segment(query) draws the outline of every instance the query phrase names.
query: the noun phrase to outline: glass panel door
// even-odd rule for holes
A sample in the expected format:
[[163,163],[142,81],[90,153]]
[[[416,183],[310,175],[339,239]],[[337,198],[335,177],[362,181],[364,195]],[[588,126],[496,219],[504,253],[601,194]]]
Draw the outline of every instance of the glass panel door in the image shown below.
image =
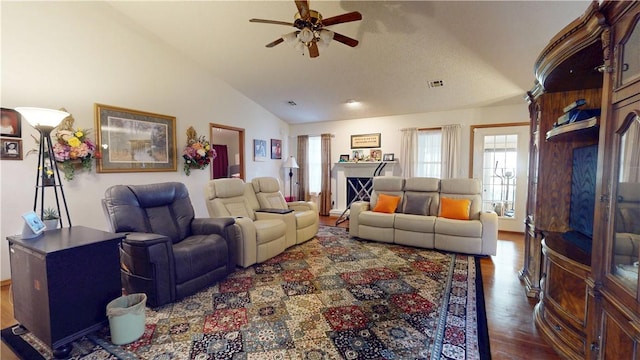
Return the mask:
[[529,126],[511,126],[505,127],[475,128],[474,143],[473,178],[482,178],[483,186],[483,210],[493,210],[499,215],[499,230],[522,232],[526,212],[525,208],[527,192],[526,188],[528,165]]

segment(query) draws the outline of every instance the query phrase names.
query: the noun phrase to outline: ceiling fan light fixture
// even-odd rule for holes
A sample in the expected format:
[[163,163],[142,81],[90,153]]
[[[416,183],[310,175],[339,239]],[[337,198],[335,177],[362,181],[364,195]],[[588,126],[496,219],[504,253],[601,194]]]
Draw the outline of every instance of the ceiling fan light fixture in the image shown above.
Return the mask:
[[290,33],[282,35],[282,39],[287,43],[291,44],[295,42],[297,40],[297,36],[296,31]]
[[330,30],[324,29],[323,29],[319,31],[319,38],[328,45],[333,39],[334,35],[334,32]]
[[301,42],[302,41],[297,41],[294,46],[294,49],[299,52],[303,54],[306,47],[305,43]]
[[306,44],[307,43],[309,43],[315,39],[314,33],[313,32],[310,28],[306,27],[302,29],[298,35],[298,39],[302,42]]

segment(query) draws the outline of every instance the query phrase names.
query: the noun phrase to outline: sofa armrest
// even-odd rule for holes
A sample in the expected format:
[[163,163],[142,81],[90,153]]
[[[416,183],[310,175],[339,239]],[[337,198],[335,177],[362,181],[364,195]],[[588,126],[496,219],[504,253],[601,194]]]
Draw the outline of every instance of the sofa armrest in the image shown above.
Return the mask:
[[192,220],[191,227],[192,233],[195,235],[205,235],[216,234],[224,236],[226,227],[234,224],[235,220],[231,217],[220,217],[218,218],[197,218]]
[[153,307],[168,303],[175,299],[175,266],[173,254],[173,244],[170,238],[162,235],[150,233],[127,233],[125,238],[122,242],[120,251],[123,285],[128,293],[138,293],[143,292],[147,295],[149,304]]
[[289,208],[295,211],[307,211],[311,210],[315,212],[318,212],[318,205],[312,202],[297,201],[295,202],[291,202],[287,204]]
[[227,265],[229,273],[234,272],[237,258],[236,255],[238,244],[241,240],[241,231],[238,227],[234,226],[236,223],[235,219],[231,217],[219,217],[217,218],[194,218],[191,224],[192,234],[197,235],[210,235],[214,234],[219,235],[224,239],[227,245],[228,253],[228,258]]
[[482,254],[489,255],[496,255],[497,246],[498,228],[498,218],[497,214],[493,211],[484,211],[480,213],[480,220],[482,224]]
[[296,236],[297,225],[296,224],[296,217],[293,211],[289,213],[283,214],[272,213],[266,212],[260,212],[255,212],[256,220],[280,220],[284,222],[286,226],[286,239],[285,243],[287,248],[296,244],[297,237]]
[[358,201],[351,204],[350,208],[349,217],[349,232],[350,236],[357,237],[359,236],[359,217],[360,213],[364,212],[369,210],[369,202]]

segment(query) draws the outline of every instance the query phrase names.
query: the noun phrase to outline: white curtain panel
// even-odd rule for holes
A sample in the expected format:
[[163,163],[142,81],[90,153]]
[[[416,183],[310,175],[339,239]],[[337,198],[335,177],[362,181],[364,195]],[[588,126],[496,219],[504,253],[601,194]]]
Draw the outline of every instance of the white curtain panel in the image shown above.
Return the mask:
[[402,129],[400,162],[402,167],[404,178],[415,177],[418,157],[418,132],[417,128],[408,128],[406,129]]
[[457,123],[452,125],[448,125],[442,126],[442,164],[441,179],[454,178],[458,177],[459,154],[461,131],[461,126]]

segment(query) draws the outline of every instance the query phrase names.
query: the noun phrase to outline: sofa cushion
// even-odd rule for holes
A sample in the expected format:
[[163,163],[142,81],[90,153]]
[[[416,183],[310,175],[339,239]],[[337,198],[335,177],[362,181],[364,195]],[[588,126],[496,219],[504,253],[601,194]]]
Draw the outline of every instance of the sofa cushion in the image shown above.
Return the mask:
[[469,212],[471,201],[468,199],[454,199],[443,197],[440,200],[441,203],[440,208],[440,212],[439,216],[450,219],[467,220],[469,219]]
[[431,202],[432,196],[427,194],[413,193],[407,193],[405,196],[405,200],[402,213],[406,214],[421,215],[428,215]]
[[436,217],[434,216],[429,216],[406,214],[396,214],[394,224],[394,228],[396,229],[408,231],[428,233],[432,233],[434,232]]
[[257,220],[253,222],[256,230],[256,236],[258,245],[270,242],[278,239],[284,237],[287,229],[284,221],[276,219],[267,219],[263,220]]
[[212,271],[217,266],[221,266],[226,264],[228,253],[227,244],[221,236],[217,235],[197,235],[191,236],[178,243],[173,246],[173,250],[175,265],[176,281],[180,284]]
[[207,184],[208,190],[207,192],[209,200],[216,198],[229,198],[241,196],[244,194],[244,190],[245,184],[241,179],[219,179],[214,182],[212,181]]
[[317,212],[316,212],[312,210],[309,210],[305,211],[296,211],[295,214],[297,229],[301,229],[315,224],[317,220]]
[[393,228],[394,224],[394,219],[396,214],[381,213],[370,211],[363,211],[359,216],[359,224],[369,226],[383,228]]
[[460,220],[450,219],[439,217],[436,220],[434,229],[436,234],[442,234],[463,237],[467,237],[480,238],[482,235],[482,223],[478,220]]
[[378,197],[378,200],[373,210],[375,212],[388,213],[392,213],[396,212],[399,203],[402,197],[398,196],[392,196],[384,194],[380,194]]
[[404,187],[404,191],[425,192],[438,192],[440,188],[440,179],[436,178],[420,177],[414,177],[406,179]]

